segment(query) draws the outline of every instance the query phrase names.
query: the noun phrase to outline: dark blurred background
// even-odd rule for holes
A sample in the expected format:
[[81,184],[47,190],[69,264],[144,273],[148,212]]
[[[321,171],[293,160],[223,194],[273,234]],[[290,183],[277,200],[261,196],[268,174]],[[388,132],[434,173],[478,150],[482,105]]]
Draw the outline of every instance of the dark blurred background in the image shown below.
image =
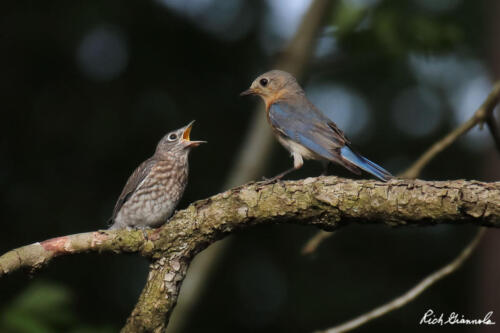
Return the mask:
[[[312,0],[251,0],[41,1],[1,1],[0,6],[0,205],[0,252],[56,236],[105,228],[116,199],[132,170],[153,153],[156,143],[165,133],[197,119],[191,138],[209,141],[191,154],[189,185],[179,208],[221,191],[238,154],[258,99],[238,97],[257,75],[271,68],[297,29]],[[483,101],[500,73],[500,4],[494,0],[477,1],[455,0],[338,0],[327,13],[301,81],[310,99],[339,125],[363,154],[397,174],[410,165],[427,147],[469,117]],[[317,229],[283,225],[260,227],[236,234],[203,280],[204,290],[191,298],[193,306],[173,332],[307,332],[336,325],[393,298],[454,257],[477,230],[471,226],[392,229],[386,226],[358,225],[341,229],[311,256],[302,256],[299,251]],[[88,254],[57,259],[45,269],[32,275],[22,271],[0,280],[0,332],[117,332],[133,307],[145,281],[148,261],[137,256]],[[494,310],[493,320],[500,323],[500,273],[497,263],[499,233],[490,229],[478,252],[456,273],[442,281],[407,306],[362,328],[358,332],[418,331],[483,332],[486,327],[424,327],[417,325],[426,309],[448,313],[452,311],[477,319]],[[462,178],[494,181],[500,178],[500,159],[487,130],[475,129],[438,156],[424,171],[420,178],[438,180]],[[274,143],[274,153],[268,156],[262,175],[271,176],[291,166],[292,161],[285,150]],[[310,161],[302,171],[290,175],[292,179],[318,175],[322,167]],[[355,177],[335,167],[331,173]],[[190,294],[186,283],[182,294]]]

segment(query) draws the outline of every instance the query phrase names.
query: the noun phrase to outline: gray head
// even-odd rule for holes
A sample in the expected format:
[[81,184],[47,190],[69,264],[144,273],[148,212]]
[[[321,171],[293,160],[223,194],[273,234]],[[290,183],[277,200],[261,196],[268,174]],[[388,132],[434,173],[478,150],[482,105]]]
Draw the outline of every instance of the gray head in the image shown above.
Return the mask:
[[303,90],[292,75],[287,72],[279,70],[271,70],[259,76],[254,80],[249,89],[241,93],[241,95],[259,95],[266,101],[273,99],[288,93],[299,94],[303,94]]
[[165,154],[172,153],[176,154],[183,153],[187,154],[191,148],[196,147],[203,143],[206,143],[206,141],[190,141],[190,134],[194,120],[187,125],[181,128],[168,133],[161,139],[157,146],[156,150],[155,155],[161,155]]

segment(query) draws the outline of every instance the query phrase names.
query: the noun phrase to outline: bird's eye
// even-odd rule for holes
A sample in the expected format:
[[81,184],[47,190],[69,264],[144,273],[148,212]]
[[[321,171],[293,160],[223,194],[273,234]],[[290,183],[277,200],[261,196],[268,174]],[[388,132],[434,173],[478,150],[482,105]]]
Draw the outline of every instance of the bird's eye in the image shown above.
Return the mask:
[[173,133],[169,135],[168,138],[169,141],[175,141],[177,138],[177,134]]
[[264,87],[268,84],[268,80],[266,78],[262,78],[260,81],[260,84]]

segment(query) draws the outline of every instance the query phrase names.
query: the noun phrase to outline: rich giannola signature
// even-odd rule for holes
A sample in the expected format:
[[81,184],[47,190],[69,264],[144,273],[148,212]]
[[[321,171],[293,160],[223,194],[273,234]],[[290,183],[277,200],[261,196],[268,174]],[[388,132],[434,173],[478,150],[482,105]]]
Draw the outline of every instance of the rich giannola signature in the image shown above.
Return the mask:
[[486,313],[483,317],[475,318],[454,312],[448,314],[442,313],[436,314],[433,309],[428,309],[424,314],[420,320],[419,325],[441,325],[439,326],[447,325],[493,325],[497,324],[493,321],[493,311]]

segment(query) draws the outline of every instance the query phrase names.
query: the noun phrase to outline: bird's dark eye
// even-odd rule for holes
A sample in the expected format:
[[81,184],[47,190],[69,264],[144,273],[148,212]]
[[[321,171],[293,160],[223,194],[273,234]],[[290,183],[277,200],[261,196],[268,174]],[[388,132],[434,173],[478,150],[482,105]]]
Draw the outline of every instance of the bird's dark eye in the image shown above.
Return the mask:
[[268,80],[266,78],[262,78],[260,81],[260,84],[265,87],[268,83]]
[[175,141],[177,138],[177,134],[173,133],[169,135],[168,138],[169,141]]

